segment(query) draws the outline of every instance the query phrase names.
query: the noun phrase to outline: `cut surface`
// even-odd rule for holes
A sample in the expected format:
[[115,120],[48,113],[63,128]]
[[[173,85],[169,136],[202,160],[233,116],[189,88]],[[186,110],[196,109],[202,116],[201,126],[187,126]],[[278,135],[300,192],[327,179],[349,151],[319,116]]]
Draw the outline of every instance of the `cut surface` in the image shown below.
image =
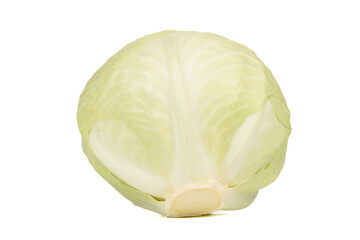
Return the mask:
[[219,181],[215,180],[210,180],[208,181],[186,184],[177,188],[171,193],[169,195],[166,200],[166,212],[168,216],[173,217],[199,216],[202,215],[207,214],[220,209],[223,207],[223,197],[225,192],[225,188]]

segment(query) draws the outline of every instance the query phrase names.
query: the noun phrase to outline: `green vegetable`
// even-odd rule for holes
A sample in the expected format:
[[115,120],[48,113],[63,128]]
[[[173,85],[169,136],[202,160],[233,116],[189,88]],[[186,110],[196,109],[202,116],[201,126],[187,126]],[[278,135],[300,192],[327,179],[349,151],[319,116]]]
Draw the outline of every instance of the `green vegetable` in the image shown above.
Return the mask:
[[232,210],[244,208],[254,200],[259,189],[265,187],[276,179],[283,167],[288,138],[291,131],[289,111],[282,93],[271,72],[258,58],[253,51],[242,45],[215,34],[194,32],[164,31],[143,37],[129,44],[109,59],[94,75],[88,82],[80,98],[77,118],[83,142],[83,149],[96,171],[122,194],[136,205],[171,217],[195,216],[209,213],[221,209]]

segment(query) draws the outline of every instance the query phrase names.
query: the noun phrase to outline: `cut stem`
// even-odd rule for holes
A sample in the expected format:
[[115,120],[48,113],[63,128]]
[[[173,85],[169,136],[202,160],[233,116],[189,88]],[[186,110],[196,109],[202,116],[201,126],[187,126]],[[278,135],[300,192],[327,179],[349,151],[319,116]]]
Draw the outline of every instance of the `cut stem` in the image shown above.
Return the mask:
[[174,217],[201,216],[200,215],[208,214],[220,209],[225,205],[223,204],[225,191],[225,186],[215,179],[210,180],[205,181],[190,183],[186,184],[176,187],[172,192],[167,194],[165,205],[166,212],[167,216]]

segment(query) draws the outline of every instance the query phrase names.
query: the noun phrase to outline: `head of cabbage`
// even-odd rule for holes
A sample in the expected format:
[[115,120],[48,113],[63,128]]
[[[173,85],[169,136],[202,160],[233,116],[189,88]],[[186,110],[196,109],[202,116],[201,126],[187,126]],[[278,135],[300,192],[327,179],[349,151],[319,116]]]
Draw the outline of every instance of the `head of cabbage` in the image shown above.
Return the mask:
[[138,206],[172,217],[196,216],[210,213],[217,210],[234,210],[246,207],[254,200],[259,190],[275,180],[283,167],[288,139],[291,131],[289,111],[283,95],[276,81],[270,71],[253,52],[245,46],[215,34],[195,32],[164,31],[143,37],[127,45],[108,60],[93,76],[88,82],[80,97],[77,116],[84,151],[95,170],[125,197]]

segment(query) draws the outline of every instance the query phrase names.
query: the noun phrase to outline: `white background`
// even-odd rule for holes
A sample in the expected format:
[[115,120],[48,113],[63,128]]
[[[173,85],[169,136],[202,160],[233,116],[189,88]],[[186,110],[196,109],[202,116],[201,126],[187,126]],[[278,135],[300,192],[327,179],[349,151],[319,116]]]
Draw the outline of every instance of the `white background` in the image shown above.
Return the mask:
[[[359,175],[360,169],[360,46],[360,10],[355,1],[184,1],[34,1],[1,1],[0,6],[0,116],[1,131],[0,180],[0,239],[238,239],[359,239],[360,211]],[[262,190],[253,204],[245,210],[220,213],[210,217],[175,219],[164,218],[155,213],[134,206],[119,194],[95,172],[82,152],[76,118],[78,98],[88,79],[109,57],[129,42],[148,34],[166,29],[206,31],[216,33],[246,45],[255,51],[271,70],[282,88],[292,114],[291,120],[293,131],[289,141],[286,164],[279,178],[271,185]]]

